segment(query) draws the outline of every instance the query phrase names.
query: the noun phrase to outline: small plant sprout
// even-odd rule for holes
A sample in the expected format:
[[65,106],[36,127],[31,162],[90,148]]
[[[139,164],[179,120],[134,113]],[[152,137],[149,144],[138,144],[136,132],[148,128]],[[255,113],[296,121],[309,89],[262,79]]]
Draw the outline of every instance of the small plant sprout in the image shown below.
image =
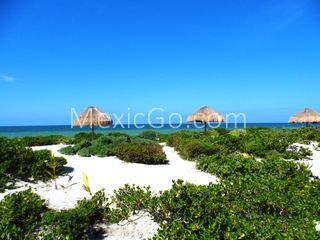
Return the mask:
[[86,191],[91,195],[92,195],[92,194],[89,183],[88,176],[86,173],[83,173],[83,186]]
[[56,180],[57,178],[56,174],[56,170],[59,166],[59,163],[57,162],[55,157],[53,157],[47,162],[47,166],[48,166],[50,170],[47,170],[48,173],[53,180],[55,189],[57,190],[57,184]]

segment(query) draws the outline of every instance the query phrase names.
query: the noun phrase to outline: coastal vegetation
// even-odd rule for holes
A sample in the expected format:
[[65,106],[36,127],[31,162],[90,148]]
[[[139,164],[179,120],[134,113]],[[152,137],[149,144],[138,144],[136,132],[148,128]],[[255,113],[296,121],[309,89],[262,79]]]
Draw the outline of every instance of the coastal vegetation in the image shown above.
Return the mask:
[[244,154],[259,158],[267,158],[275,155],[279,158],[299,160],[308,156],[312,153],[308,149],[304,148],[296,149],[290,145],[297,143],[309,143],[313,141],[317,142],[320,141],[320,130],[315,127],[309,127],[305,128],[292,130],[286,129],[282,129],[252,128],[236,130],[215,129],[210,131],[205,135],[199,132],[183,131],[163,136],[162,140],[167,142],[168,145],[174,147],[185,159],[194,160],[201,155],[210,155],[214,154],[225,155],[236,153]]
[[[20,139],[16,139],[0,138],[0,191],[4,191],[6,187],[7,188],[13,187],[16,181],[20,180],[27,181],[47,181],[55,177],[55,176],[63,174],[65,170],[64,166],[67,162],[65,158],[61,157],[56,157],[52,155],[51,151],[47,150],[42,150],[34,151],[30,148],[26,146],[24,142]],[[52,168],[53,164],[56,167]]]
[[[0,239],[30,239],[34,238],[47,239],[84,239],[97,233],[96,223],[116,223],[142,211],[148,212],[160,227],[153,239],[320,239],[320,232],[315,229],[316,221],[320,221],[320,180],[314,176],[307,166],[294,160],[304,159],[313,154],[307,148],[291,147],[295,143],[320,142],[320,128],[308,127],[294,130],[253,128],[238,130],[212,129],[205,136],[202,132],[182,131],[165,135],[150,132],[134,137],[119,133],[98,136],[92,145],[89,134],[80,134],[68,139],[72,145],[60,151],[72,154],[77,154],[105,156],[117,155],[124,160],[131,161],[131,158],[145,160],[150,154],[143,146],[158,146],[151,153],[161,155],[158,142],[165,142],[176,149],[184,158],[195,162],[199,169],[219,177],[219,183],[200,186],[180,181],[174,182],[171,189],[155,194],[148,188],[131,185],[116,190],[112,198],[107,198],[103,191],[96,192],[91,198],[79,201],[75,208],[60,211],[49,209],[40,197],[29,190],[8,195],[0,203]],[[19,139],[3,139],[0,145],[1,160],[11,159],[14,153],[19,156],[33,155],[37,159],[46,159],[50,153],[33,151],[25,146]],[[48,179],[36,171],[34,175],[42,179]],[[1,168],[3,173],[11,168]]]
[[162,149],[163,148],[159,144],[153,143],[138,142],[134,141],[135,142],[128,143],[124,143],[120,144],[115,147],[115,154],[118,158],[127,162],[131,162],[147,164],[165,164],[169,161],[166,160],[166,156]]
[[72,209],[59,211],[51,210],[46,207],[44,200],[30,190],[23,191],[7,195],[0,203],[0,238],[3,239],[80,239],[85,235],[89,233],[94,225],[103,219],[107,217],[110,211],[107,199],[103,191],[100,191],[94,194],[91,199],[85,199],[78,201],[76,207]]
[[30,147],[35,146],[53,145],[56,144],[63,143],[67,142],[67,138],[65,136],[59,135],[51,135],[49,136],[28,136],[21,138],[25,145]]
[[157,134],[150,131],[134,137],[132,137],[126,134],[116,133],[112,133],[105,135],[96,136],[93,143],[89,140],[90,136],[85,134],[75,135],[74,139],[69,140],[75,144],[63,148],[59,151],[64,154],[71,155],[77,154],[83,157],[89,157],[93,155],[101,157],[112,156],[116,156],[122,160],[127,162],[131,162],[149,164],[167,164],[166,156],[158,142],[155,141]]

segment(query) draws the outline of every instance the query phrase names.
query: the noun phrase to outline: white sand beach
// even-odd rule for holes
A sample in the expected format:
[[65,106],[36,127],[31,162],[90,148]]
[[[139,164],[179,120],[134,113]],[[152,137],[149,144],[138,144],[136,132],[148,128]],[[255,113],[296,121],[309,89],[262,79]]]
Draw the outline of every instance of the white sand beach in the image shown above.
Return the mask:
[[53,182],[47,183],[40,182],[36,184],[22,182],[16,183],[19,188],[7,191],[3,194],[0,194],[0,200],[7,194],[17,191],[20,191],[30,187],[37,193],[46,200],[49,207],[56,209],[63,209],[75,207],[76,201],[90,196],[83,188],[83,174],[86,173],[88,177],[91,190],[93,193],[102,189],[108,194],[113,194],[114,190],[118,189],[126,184],[133,184],[141,186],[150,186],[152,191],[156,193],[162,190],[170,189],[172,185],[172,181],[180,179],[192,183],[202,185],[217,181],[217,178],[210,174],[197,170],[194,162],[184,160],[175,152],[173,148],[166,146],[162,147],[167,156],[169,163],[165,165],[150,165],[124,162],[115,157],[104,157],[102,158],[94,156],[88,157],[81,157],[77,155],[71,156],[61,154],[58,150],[66,145],[58,144],[60,145],[54,145],[37,147],[33,147],[34,150],[47,149],[51,150],[55,156],[64,156],[68,162],[66,166],[72,171],[65,176],[62,176],[57,179],[58,190],[55,190]]

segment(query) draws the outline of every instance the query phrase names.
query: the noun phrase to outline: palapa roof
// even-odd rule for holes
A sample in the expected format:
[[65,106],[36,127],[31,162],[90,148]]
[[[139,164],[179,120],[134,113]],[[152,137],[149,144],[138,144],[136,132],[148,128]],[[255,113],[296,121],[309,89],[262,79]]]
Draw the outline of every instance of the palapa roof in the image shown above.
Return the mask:
[[90,106],[74,121],[73,125],[76,126],[92,126],[90,125],[99,126],[104,126],[111,125],[112,123],[112,119],[110,115],[101,111],[101,110],[96,107],[92,106]]
[[320,114],[316,112],[311,109],[307,108],[304,109],[304,110],[294,115],[289,119],[289,123],[319,123],[320,121]]
[[187,121],[192,122],[224,122],[224,118],[221,114],[206,106],[205,106],[201,108],[188,117]]

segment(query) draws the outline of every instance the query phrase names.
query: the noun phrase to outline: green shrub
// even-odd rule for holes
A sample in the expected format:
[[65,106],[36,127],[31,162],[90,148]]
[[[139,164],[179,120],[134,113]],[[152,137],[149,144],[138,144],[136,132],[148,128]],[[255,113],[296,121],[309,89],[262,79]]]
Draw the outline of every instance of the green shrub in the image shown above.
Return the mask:
[[[267,129],[253,128],[248,128],[245,135],[241,135],[239,138],[240,143],[238,147],[239,151],[249,153],[262,158],[266,158],[270,151],[276,151],[282,154],[283,158],[287,156],[287,150],[289,146],[297,141],[297,142],[301,141],[293,136],[296,130]],[[298,153],[291,153],[290,155],[291,157],[297,154],[297,158],[299,154]]]
[[229,131],[225,129],[218,129],[210,130],[207,136],[199,133],[182,131],[169,135],[164,138],[169,146],[173,147],[185,157],[190,158],[193,158],[188,155],[188,148],[192,146],[191,142],[196,142],[199,146],[201,142],[208,145],[210,144],[223,155],[235,153],[247,153],[260,158],[267,158],[271,151],[277,151],[281,156],[281,158],[292,159],[299,159],[308,157],[312,152],[305,150],[294,152],[288,152],[288,147],[294,143],[303,143],[313,141],[320,141],[320,128],[312,127],[296,129],[293,130],[281,129],[249,128],[245,130],[235,130]]
[[[80,201],[75,208],[58,212],[46,210],[42,200],[34,196],[25,197],[7,196],[0,204],[0,239],[11,239],[32,238],[39,235],[45,239],[73,239],[86,238],[93,230],[94,225],[102,221],[107,223],[120,221],[141,210],[149,211],[160,227],[154,239],[320,239],[320,233],[315,230],[315,222],[320,220],[320,180],[314,177],[306,165],[283,160],[283,158],[298,159],[307,157],[311,152],[303,148],[296,151],[288,151],[288,147],[294,142],[319,141],[319,128],[310,127],[292,130],[279,130],[255,128],[248,129],[243,133],[220,130],[210,130],[206,137],[203,133],[183,131],[168,135],[160,136],[181,153],[195,159],[198,168],[218,176],[221,180],[216,184],[205,186],[197,186],[179,181],[173,183],[173,188],[153,196],[148,188],[127,185],[115,192],[112,202],[108,201],[103,193],[96,194],[92,199]],[[116,154],[120,159],[151,164],[163,163],[165,156],[160,146],[149,139],[138,137],[133,138],[122,134],[108,135],[97,138],[94,144],[84,138],[67,151],[86,152],[96,155]],[[64,164],[63,159],[54,159],[49,151],[32,152],[21,140],[0,138],[0,184],[5,185],[14,176],[27,179],[32,175],[46,177],[40,174],[48,169],[50,161],[61,161],[61,169]],[[258,162],[255,157],[263,158]],[[115,205],[111,211],[110,204]]]
[[161,227],[154,239],[263,239],[275,238],[284,239],[319,239],[320,235],[315,229],[315,222],[320,220],[320,207],[317,203],[320,198],[320,181],[312,179],[312,174],[305,165],[279,159],[280,154],[276,151],[266,159],[259,162],[253,158],[235,154],[224,155],[220,153],[208,156],[201,155],[196,159],[198,168],[216,175],[220,177],[220,184],[205,186],[198,186],[176,182],[171,190],[166,191],[153,200],[150,210],[155,220],[159,223]]
[[129,140],[130,142],[131,136],[125,133],[117,132],[112,132],[107,135],[108,136],[117,138],[119,137],[126,138],[127,143]]
[[200,141],[201,140],[193,140],[189,142],[186,142],[180,149],[180,154],[187,159],[193,159],[200,155],[210,155],[218,152],[219,151],[215,148],[214,148],[212,144]]
[[[189,131],[180,131],[173,134],[170,134],[166,139],[168,145],[175,148],[179,151],[180,147],[183,143],[183,142],[187,141],[191,139],[197,139],[201,138],[201,137],[200,133]],[[202,136],[203,138],[203,133]]]
[[116,146],[115,151],[116,156],[122,160],[127,162],[131,162],[149,164],[165,164],[167,163],[166,156],[162,149],[162,147],[158,144],[152,144],[138,143],[132,142],[134,143],[123,143]]
[[138,186],[132,185],[131,186],[126,184],[124,187],[114,191],[114,195],[112,199],[113,204],[115,204],[116,208],[112,209],[110,221],[116,223],[122,220],[126,219],[132,214],[136,214],[136,212],[140,210],[149,209],[152,199],[152,195],[149,187],[143,188]]
[[73,146],[67,146],[62,148],[58,151],[61,153],[67,155],[74,155],[78,152],[77,151]]
[[219,136],[221,136],[226,135],[230,133],[230,130],[223,128],[215,128],[214,131],[218,132]]
[[37,146],[52,145],[57,144],[64,143],[67,141],[66,137],[59,135],[51,135],[49,136],[41,136],[27,137],[23,137],[22,140],[26,146]]
[[24,191],[19,192],[8,195],[0,202],[0,239],[30,239],[35,232],[40,226],[39,221],[40,223],[41,216],[46,210],[44,202],[39,196],[35,194],[29,189]]
[[115,155],[125,161],[152,164],[162,164],[166,163],[166,157],[162,150],[161,146],[151,140],[143,138],[130,138],[128,135],[120,133],[110,133],[110,134],[102,136],[95,140],[93,144],[90,142],[85,140],[80,142],[77,144],[60,149],[61,153],[70,155],[77,154],[83,157],[89,157],[95,155],[100,157],[113,156]]
[[74,155],[78,153],[81,149],[90,147],[92,145],[91,141],[85,140],[83,140],[78,143],[72,146],[67,146],[60,149],[59,152],[63,154],[70,155]]
[[80,149],[77,153],[79,156],[84,157],[90,157],[91,155],[89,148],[82,148],[84,149]]
[[108,222],[111,217],[110,205],[111,203],[106,197],[104,191],[100,191],[94,194],[91,199],[79,200],[75,208],[61,211],[50,210],[46,208],[43,200],[29,189],[29,190],[19,192],[6,196],[0,203],[0,239],[81,239],[87,237],[93,230],[94,225],[104,220]]
[[[1,182],[8,182],[10,177],[10,179],[15,178],[25,180],[29,179],[32,175],[30,173],[30,167],[32,167],[36,161],[35,160],[33,151],[29,148],[26,148],[24,144],[20,141],[15,139],[13,140],[2,138],[0,138],[0,171],[3,178]],[[5,186],[0,186],[1,189],[3,190]]]
[[[122,136],[116,137],[110,136],[104,135],[106,136],[103,136],[98,139],[93,143],[96,145],[107,145],[112,143],[116,140],[115,139],[119,138],[121,139],[126,139],[126,137]],[[124,141],[126,140],[122,140]]]
[[110,211],[108,199],[105,196],[104,191],[99,191],[90,199],[86,199],[78,201],[77,205],[74,209],[63,210],[58,212],[56,211],[49,211],[44,214],[41,225],[43,229],[42,234],[47,239],[80,239],[85,236],[89,233],[93,231],[93,226],[97,223],[101,222],[104,218],[110,216]]
[[[66,159],[62,157],[54,157],[51,152],[50,150],[38,150],[34,152],[35,163],[31,165],[30,166],[30,172],[34,179],[37,180],[41,180],[46,181],[51,179],[53,175],[61,175],[65,173],[64,165],[68,164],[67,163]],[[54,171],[54,173],[52,168],[51,167],[54,162],[55,167]]]
[[141,133],[139,135],[140,138],[148,139],[154,141],[158,141],[160,137],[160,134],[158,132],[151,130],[146,130],[148,131],[144,131]]
[[245,135],[246,133],[246,129],[233,129],[235,130],[231,130],[229,134],[235,137],[239,137]]
[[152,239],[319,239],[320,235],[316,230],[314,221],[319,219],[319,208],[316,203],[320,193],[319,182],[314,182],[309,183],[304,180],[299,184],[299,176],[291,177],[286,179],[255,175],[250,177],[244,175],[239,178],[233,178],[231,182],[222,180],[220,184],[204,186],[197,186],[180,182],[174,183],[173,188],[164,192],[154,200],[150,211],[156,221],[161,225],[157,235]]
[[133,141],[137,143],[153,144],[157,144],[157,142],[149,139],[138,137],[136,137]]
[[[69,144],[77,144],[83,142],[87,142],[85,141],[91,142],[92,138],[92,133],[88,133],[83,132],[76,134],[69,140]],[[94,139],[96,140],[102,136],[104,135],[100,133],[95,133],[94,135]]]
[[226,178],[230,176],[235,177],[240,175],[253,174],[259,170],[259,163],[253,158],[245,158],[241,155],[238,154],[226,155],[215,154],[210,156],[201,156],[196,160],[197,164],[197,167],[201,170],[211,173],[218,176],[222,178]]
[[284,158],[289,159],[299,160],[302,159],[308,159],[310,155],[311,157],[312,155],[312,151],[307,148],[303,147],[295,148],[294,149],[296,150],[292,151],[288,151],[283,154]]
[[242,140],[241,135],[236,136],[232,134],[228,134],[228,135],[219,136],[211,141],[216,147],[217,148],[219,149],[220,153],[225,154],[229,154],[240,151],[241,147]]
[[37,180],[41,180],[46,181],[52,178],[52,174],[50,165],[52,161],[57,162],[56,174],[60,175],[64,173],[64,165],[67,163],[65,159],[61,157],[53,157],[51,151],[47,150],[32,151],[32,149],[25,146],[22,140],[16,139],[12,139],[0,138],[0,190],[2,191],[6,188],[6,184],[10,181],[14,184],[15,180],[22,180],[26,181]]
[[118,135],[109,135],[101,137],[96,141],[94,143],[89,149],[91,154],[94,155],[96,155],[100,157],[110,156],[115,155],[114,150],[115,146],[116,146],[119,144],[130,141],[127,136],[126,136],[122,134]]
[[125,134],[107,134],[109,135],[104,135],[95,140],[93,144],[89,141],[87,140],[83,140],[76,144],[72,146],[68,146],[63,148],[59,150],[61,153],[69,155],[73,155],[78,154],[83,157],[89,157],[93,155],[100,156],[98,157],[103,157],[115,155],[114,150],[115,146],[122,143],[131,141],[130,137],[129,139]]
[[305,127],[296,129],[289,131],[288,131],[291,139],[292,139],[293,142],[306,143],[308,144],[311,140],[312,141],[320,142],[320,127],[308,126],[309,127]]

